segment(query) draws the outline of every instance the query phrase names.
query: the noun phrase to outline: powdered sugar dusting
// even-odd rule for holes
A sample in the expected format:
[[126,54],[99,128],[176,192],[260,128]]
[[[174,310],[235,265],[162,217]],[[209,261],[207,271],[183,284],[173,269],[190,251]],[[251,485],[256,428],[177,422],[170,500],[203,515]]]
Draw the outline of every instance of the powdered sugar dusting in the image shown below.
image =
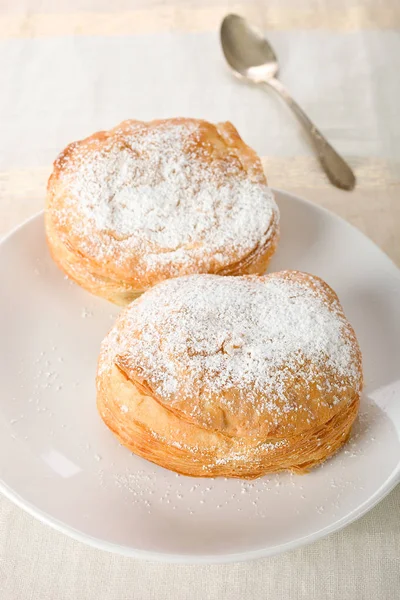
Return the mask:
[[[272,223],[277,223],[278,214],[272,193],[259,176],[248,174],[235,153],[226,149],[222,155],[208,142],[203,139],[200,122],[191,121],[181,125],[165,122],[152,129],[136,122],[114,130],[110,136],[75,146],[66,158],[60,159],[59,165],[63,182],[63,195],[67,194],[67,200],[58,212],[59,221],[67,224],[79,249],[87,255],[100,260],[111,257],[119,263],[133,256],[139,261],[135,266],[138,272],[167,268],[175,275],[222,268],[244,257],[266,243],[273,233]],[[82,218],[76,219],[76,210]]]
[[[209,400],[217,395],[225,414],[238,409],[238,403],[247,412],[249,407],[257,414],[273,413],[277,416],[297,410],[308,411],[307,401],[310,393],[317,388],[319,400],[332,406],[340,402],[343,391],[350,388],[357,393],[361,387],[360,366],[357,342],[336,298],[328,295],[328,288],[317,278],[303,274],[282,273],[263,277],[221,277],[202,275],[167,281],[148,292],[125,311],[106,342],[136,379],[143,381],[166,403],[172,404],[183,399],[192,417],[209,411]],[[297,394],[298,385],[302,390]]]

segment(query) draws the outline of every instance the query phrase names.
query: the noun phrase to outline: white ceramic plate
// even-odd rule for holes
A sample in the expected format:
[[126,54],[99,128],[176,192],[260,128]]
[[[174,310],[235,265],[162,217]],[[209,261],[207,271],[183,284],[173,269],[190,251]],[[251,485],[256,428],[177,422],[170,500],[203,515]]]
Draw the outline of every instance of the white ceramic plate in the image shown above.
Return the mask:
[[183,562],[222,562],[266,556],[316,540],[358,518],[378,502],[399,481],[400,435],[400,272],[381,251],[353,227],[323,209],[282,192],[276,192],[282,216],[282,238],[271,270],[300,269],[321,276],[337,291],[347,315],[356,330],[364,358],[366,388],[357,425],[348,445],[324,465],[305,476],[275,475],[250,482],[184,478],[134,456],[118,444],[97,415],[95,403],[95,369],[100,342],[112,324],[118,309],[76,287],[59,272],[47,252],[42,215],[38,215],[19,228],[0,245],[0,280],[3,286],[0,301],[0,481],[2,491],[22,508],[66,534],[100,548],[132,556]]

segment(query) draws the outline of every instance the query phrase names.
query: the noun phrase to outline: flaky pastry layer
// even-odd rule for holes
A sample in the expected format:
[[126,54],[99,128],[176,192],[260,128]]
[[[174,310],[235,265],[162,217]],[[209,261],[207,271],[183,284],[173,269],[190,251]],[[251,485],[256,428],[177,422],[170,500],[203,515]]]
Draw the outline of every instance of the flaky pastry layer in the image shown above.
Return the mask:
[[137,454],[160,465],[186,475],[254,478],[269,473],[287,470],[302,473],[320,463],[337,451],[347,439],[358,410],[363,380],[360,350],[353,330],[345,317],[335,293],[319,278],[299,272],[286,271],[261,277],[244,276],[240,277],[193,276],[169,281],[156,286],[124,310],[102,345],[97,373],[97,405],[102,419],[124,445]]
[[97,404],[99,412],[104,422],[124,446],[139,456],[163,467],[187,476],[200,477],[224,477],[250,479],[286,470],[301,474],[320,464],[339,450],[347,440],[359,407],[359,394],[343,410],[328,421],[300,434],[284,438],[268,438],[263,441],[236,438],[200,428],[179,418],[152,398],[141,393],[117,367],[111,365],[101,371],[97,384]]
[[69,145],[56,160],[48,185],[45,221],[48,245],[55,262],[70,278],[89,291],[120,305],[125,305],[149,288],[165,279],[195,273],[211,273],[225,275],[260,274],[264,272],[276,248],[279,237],[279,212],[267,187],[261,163],[256,153],[243,142],[236,130],[230,123],[213,124],[196,119],[170,119],[150,122],[127,121],[112,130],[97,133],[83,140]]

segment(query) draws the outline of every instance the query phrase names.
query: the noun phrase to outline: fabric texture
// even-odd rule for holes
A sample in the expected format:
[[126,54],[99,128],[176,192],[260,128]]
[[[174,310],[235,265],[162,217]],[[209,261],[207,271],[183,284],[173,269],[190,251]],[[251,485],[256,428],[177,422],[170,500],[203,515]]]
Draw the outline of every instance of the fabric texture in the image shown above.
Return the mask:
[[[400,121],[397,114],[400,94],[400,5],[397,0],[267,0],[232,2],[205,0],[69,0],[0,0],[0,235],[4,234],[43,207],[46,182],[55,156],[68,143],[129,118],[146,119],[180,116],[200,117],[213,121],[232,120],[245,141],[262,156],[270,185],[293,192],[332,210],[363,231],[400,266]],[[74,541],[37,521],[0,496],[0,600],[78,600],[225,599],[392,600],[400,596],[400,485],[364,518],[343,530],[309,546],[281,555],[249,563],[203,566],[168,565],[144,562],[101,552]],[[226,69],[219,46],[218,29],[222,17],[230,11],[245,15],[265,30],[279,55],[281,79],[313,120],[354,168],[358,183],[353,193],[343,192],[329,185],[292,115],[273,93],[241,84]]]

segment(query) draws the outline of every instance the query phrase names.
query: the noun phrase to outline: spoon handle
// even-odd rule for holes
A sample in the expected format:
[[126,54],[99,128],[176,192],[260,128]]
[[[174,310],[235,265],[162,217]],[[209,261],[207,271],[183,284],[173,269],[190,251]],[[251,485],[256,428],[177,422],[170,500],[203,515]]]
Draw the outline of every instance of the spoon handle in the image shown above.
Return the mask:
[[274,78],[270,78],[266,83],[277,91],[286,102],[296,115],[304,127],[313,145],[315,152],[331,183],[340,188],[346,190],[351,190],[354,188],[356,181],[354,174],[350,167],[328,142],[321,132],[315,126],[302,109],[294,100],[280,81]]

